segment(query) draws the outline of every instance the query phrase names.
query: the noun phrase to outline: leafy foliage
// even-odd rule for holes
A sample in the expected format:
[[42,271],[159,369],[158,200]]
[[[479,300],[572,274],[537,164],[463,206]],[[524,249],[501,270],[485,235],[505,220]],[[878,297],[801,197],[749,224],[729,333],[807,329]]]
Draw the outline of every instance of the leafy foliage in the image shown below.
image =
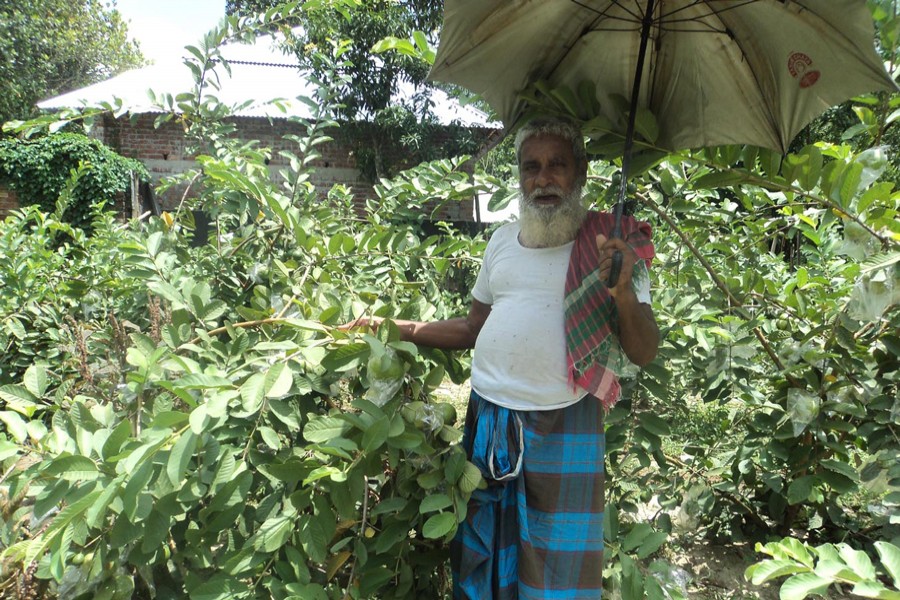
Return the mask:
[[823,595],[833,586],[847,586],[853,596],[886,600],[897,600],[900,596],[900,547],[882,541],[873,543],[884,570],[880,574],[868,555],[844,543],[836,544],[823,544],[813,548],[792,538],[786,538],[778,542],[757,545],[757,551],[773,557],[747,568],[746,576],[756,585],[782,577],[788,577],[782,585],[780,597],[786,600],[802,600],[812,594]]
[[136,44],[127,38],[127,27],[116,10],[100,0],[21,0],[0,3],[0,123],[13,119],[26,118],[35,114],[35,105],[39,100],[82,87],[141,64],[144,60]]
[[69,133],[55,133],[35,139],[0,138],[0,179],[18,194],[20,205],[37,205],[45,211],[53,211],[73,172],[78,172],[77,181],[68,192],[68,204],[64,209],[70,221],[82,227],[89,223],[93,205],[107,206],[130,186],[132,171],[142,180],[149,180],[149,174],[141,162],[120,156],[99,141],[81,134]]
[[[292,33],[298,37],[288,44],[313,74],[335,88],[339,105],[336,116],[345,122],[342,133],[349,139],[360,171],[371,182],[392,177],[403,168],[444,157],[475,153],[482,140],[468,128],[441,126],[431,112],[432,102],[427,93],[431,86],[425,79],[430,65],[415,54],[389,51],[380,41],[389,36],[400,36],[394,40],[415,40],[419,47],[428,49],[442,18],[442,3],[438,0],[418,0],[363,2],[352,0],[336,0],[322,4],[317,10],[304,10],[301,27]],[[277,0],[234,0],[226,3],[226,13],[236,15],[253,15],[285,5]],[[319,60],[322,50],[340,42],[342,62],[334,68]],[[374,56],[374,48],[383,48]]]
[[[93,236],[30,207],[4,223],[0,243],[26,250],[0,253],[4,274],[29,274],[0,292],[4,377],[1,398],[4,521],[0,533],[5,559],[32,588],[42,581],[51,595],[121,598],[136,596],[230,598],[443,597],[448,588],[444,548],[480,478],[458,449],[454,410],[431,395],[444,378],[466,379],[466,358],[400,343],[395,327],[345,333],[334,326],[365,313],[397,318],[437,318],[460,314],[485,240],[441,226],[436,236],[423,233],[424,207],[489,192],[499,204],[515,196],[512,183],[495,175],[459,173],[460,159],[427,162],[382,183],[363,215],[354,212],[348,190],[335,185],[324,204],[310,186],[308,167],[336,124],[334,80],[343,54],[339,43],[316,56],[330,70],[311,106],[318,112],[286,152],[292,160],[283,184],[273,185],[264,162],[272,150],[231,138],[225,107],[205,95],[219,41],[277,27],[287,17],[276,11],[253,19],[232,19],[194,50],[195,93],[173,100],[201,154],[197,171],[184,176],[199,188],[198,204],[215,218],[210,242],[194,248],[190,221],[184,211],[124,227],[98,213]],[[753,148],[729,147],[651,157],[632,185],[637,217],[652,222],[658,259],[653,303],[664,338],[657,360],[624,380],[625,397],[607,417],[608,489],[606,519],[607,589],[626,599],[686,598],[664,558],[666,545],[697,537],[751,539],[804,531],[816,549],[792,539],[759,548],[787,564],[756,566],[748,575],[759,582],[785,575],[796,576],[791,597],[847,581],[882,597],[894,597],[900,494],[898,374],[900,194],[885,177],[888,156],[859,131],[859,145],[815,142],[783,156]],[[601,208],[613,194],[615,163],[594,161],[586,192]],[[534,95],[562,112],[571,104],[550,91]],[[864,556],[879,557],[885,572],[866,570]],[[644,115],[645,142],[652,142],[652,115]]]
[[[423,318],[457,309],[441,290],[445,278],[472,273],[471,247],[484,241],[422,236],[419,215],[400,201],[405,185],[383,192],[377,215],[355,216],[348,191],[336,187],[327,206],[320,206],[301,171],[279,189],[269,179],[264,153],[216,132],[219,114],[198,99],[191,134],[210,136],[209,154],[201,156],[201,204],[217,217],[216,240],[194,249],[188,224],[178,213],[124,228],[98,215],[92,236],[30,208],[4,224],[3,241],[31,240],[31,259],[40,264],[57,231],[70,235],[65,270],[53,261],[21,283],[20,297],[4,296],[4,341],[17,361],[13,381],[4,387],[2,460],[17,464],[5,481],[5,510],[11,515],[0,532],[6,560],[20,563],[25,580],[50,582],[50,594],[69,597],[332,597],[348,592],[354,597],[440,597],[448,588],[443,547],[465,513],[466,500],[482,479],[457,444],[456,410],[429,397],[448,373],[458,380],[465,376],[465,364],[440,352],[425,353],[399,340],[396,328],[384,325],[377,336],[337,331],[333,324],[366,311],[402,317]],[[325,88],[317,102],[322,118],[306,122],[308,135],[299,143],[306,159],[324,139],[333,95]],[[51,342],[13,308],[22,296],[34,296],[59,341]],[[23,268],[10,257],[9,269]],[[78,282],[78,294],[65,293]]]

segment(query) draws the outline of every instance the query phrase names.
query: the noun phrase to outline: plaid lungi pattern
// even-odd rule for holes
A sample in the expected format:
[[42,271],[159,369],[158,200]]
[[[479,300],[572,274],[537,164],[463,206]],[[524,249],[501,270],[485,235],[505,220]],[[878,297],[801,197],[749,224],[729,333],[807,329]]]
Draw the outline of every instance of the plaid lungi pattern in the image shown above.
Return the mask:
[[[523,453],[521,473],[505,481],[490,481],[487,489],[475,491],[469,503],[467,515],[451,545],[455,600],[596,600],[601,598],[603,553],[604,469],[605,439],[600,401],[590,395],[566,408],[547,411],[512,411],[492,404],[473,392],[468,405],[463,443],[469,457],[487,477],[486,461],[492,456],[506,457],[505,463],[515,466],[518,451]],[[485,441],[505,446],[493,449],[484,447]],[[484,426],[496,428],[491,432],[483,432]],[[518,444],[519,421],[522,434]]]

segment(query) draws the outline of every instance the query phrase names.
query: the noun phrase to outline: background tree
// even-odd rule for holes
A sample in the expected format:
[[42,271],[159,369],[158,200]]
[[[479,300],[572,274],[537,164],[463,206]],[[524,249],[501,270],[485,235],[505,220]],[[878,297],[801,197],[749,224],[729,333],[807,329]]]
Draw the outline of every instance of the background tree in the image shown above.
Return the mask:
[[[395,326],[348,333],[333,326],[363,314],[420,320],[462,314],[487,235],[423,234],[426,202],[454,202],[480,192],[507,199],[515,194],[515,179],[459,172],[459,160],[425,163],[379,184],[361,212],[347,186],[337,184],[323,204],[309,178],[317,146],[346,127],[332,118],[335,92],[324,85],[307,102],[315,113],[277,149],[229,136],[228,111],[201,98],[204,77],[223,67],[214,44],[278,29],[293,15],[278,13],[255,19],[229,19],[193,59],[194,93],[176,114],[197,146],[196,195],[173,212],[124,225],[96,212],[91,235],[61,219],[62,201],[52,214],[28,206],[0,224],[0,518],[0,597],[87,598],[203,598],[207,600],[447,598],[449,587],[446,545],[481,479],[455,442],[466,397],[441,401],[443,383],[467,378],[466,358],[401,343]],[[752,561],[749,541],[769,559],[747,570],[754,584],[787,577],[779,597],[789,600],[828,594],[896,600],[900,593],[900,199],[880,139],[896,109],[893,96],[853,104],[858,119],[887,125],[862,129],[844,143],[817,140],[785,155],[744,145],[671,153],[631,180],[638,218],[652,222],[657,253],[653,305],[664,338],[656,360],[623,380],[623,400],[606,416],[605,592],[623,600],[719,600],[757,597],[719,574]],[[592,159],[586,195],[601,204],[614,190],[615,163]],[[194,208],[209,211],[216,224],[206,244],[192,245]],[[692,583],[676,562],[701,546],[710,558]],[[284,183],[272,181],[267,161],[277,151],[292,160]],[[580,114],[554,93],[533,97],[547,111]],[[18,125],[19,134],[77,118],[70,112]],[[875,15],[878,24],[890,24],[897,11]],[[783,239],[797,240],[790,255],[779,250]],[[319,51],[322,66],[342,60]]]
[[[429,66],[411,57],[394,52],[373,57],[372,47],[387,36],[411,37],[417,30],[434,39],[442,17],[442,2],[438,0],[375,0],[363,3],[334,3],[331,8],[308,13],[304,19],[302,36],[304,43],[326,48],[331,40],[348,40],[344,66],[337,74],[349,76],[349,81],[339,86],[342,114],[349,119],[375,115],[390,106],[402,81],[419,86],[424,84]],[[277,0],[226,0],[226,14],[252,15],[282,3]],[[408,105],[418,114],[424,114],[427,107],[421,103]],[[318,65],[311,64],[315,70],[322,71]]]
[[[422,45],[435,45],[442,18],[442,0],[375,0],[370,2],[338,1],[324,8],[304,13],[301,28],[295,31],[298,36],[294,47],[302,64],[306,64],[317,78],[334,77],[329,83],[336,88],[340,105],[338,115],[348,122],[346,130],[355,141],[354,155],[361,171],[373,181],[396,174],[390,166],[398,164],[398,157],[412,157],[406,166],[455,154],[474,152],[478,145],[469,132],[460,129],[450,135],[437,136],[437,122],[431,113],[432,104],[427,90],[433,86],[425,81],[430,64],[402,52],[373,53],[373,47],[386,38],[415,39]],[[226,0],[226,14],[244,16],[256,14],[281,4],[278,0]],[[328,49],[332,43],[343,43],[342,63],[336,71],[315,62],[316,49]]]
[[0,122],[32,116],[36,111],[35,105],[39,100],[96,82],[127,69],[141,65],[144,60],[136,42],[128,39],[127,27],[118,11],[101,0],[0,0]]

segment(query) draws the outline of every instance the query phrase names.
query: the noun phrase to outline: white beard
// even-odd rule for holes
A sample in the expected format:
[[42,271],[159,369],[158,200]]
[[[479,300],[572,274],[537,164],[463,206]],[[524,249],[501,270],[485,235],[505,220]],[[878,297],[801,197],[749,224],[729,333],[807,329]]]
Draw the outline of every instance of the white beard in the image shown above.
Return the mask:
[[[530,194],[521,196],[519,202],[520,241],[523,246],[533,248],[546,248],[560,246],[574,240],[587,212],[581,202],[582,186],[577,184],[569,194],[565,194],[562,189],[556,186],[535,189]],[[549,194],[558,195],[562,200],[558,206],[539,206],[534,201],[535,197]]]

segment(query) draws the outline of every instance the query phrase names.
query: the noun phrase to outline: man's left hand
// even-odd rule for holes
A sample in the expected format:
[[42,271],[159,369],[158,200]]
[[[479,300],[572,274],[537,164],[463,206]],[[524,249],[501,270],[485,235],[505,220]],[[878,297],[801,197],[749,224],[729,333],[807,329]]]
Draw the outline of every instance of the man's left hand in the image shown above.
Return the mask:
[[617,250],[622,252],[623,257],[621,270],[616,285],[609,289],[610,294],[617,300],[627,294],[634,294],[632,286],[632,277],[634,266],[640,259],[631,247],[623,240],[616,238],[607,238],[599,233],[596,238],[600,258],[599,269],[601,281],[607,281],[612,264],[613,253]]

